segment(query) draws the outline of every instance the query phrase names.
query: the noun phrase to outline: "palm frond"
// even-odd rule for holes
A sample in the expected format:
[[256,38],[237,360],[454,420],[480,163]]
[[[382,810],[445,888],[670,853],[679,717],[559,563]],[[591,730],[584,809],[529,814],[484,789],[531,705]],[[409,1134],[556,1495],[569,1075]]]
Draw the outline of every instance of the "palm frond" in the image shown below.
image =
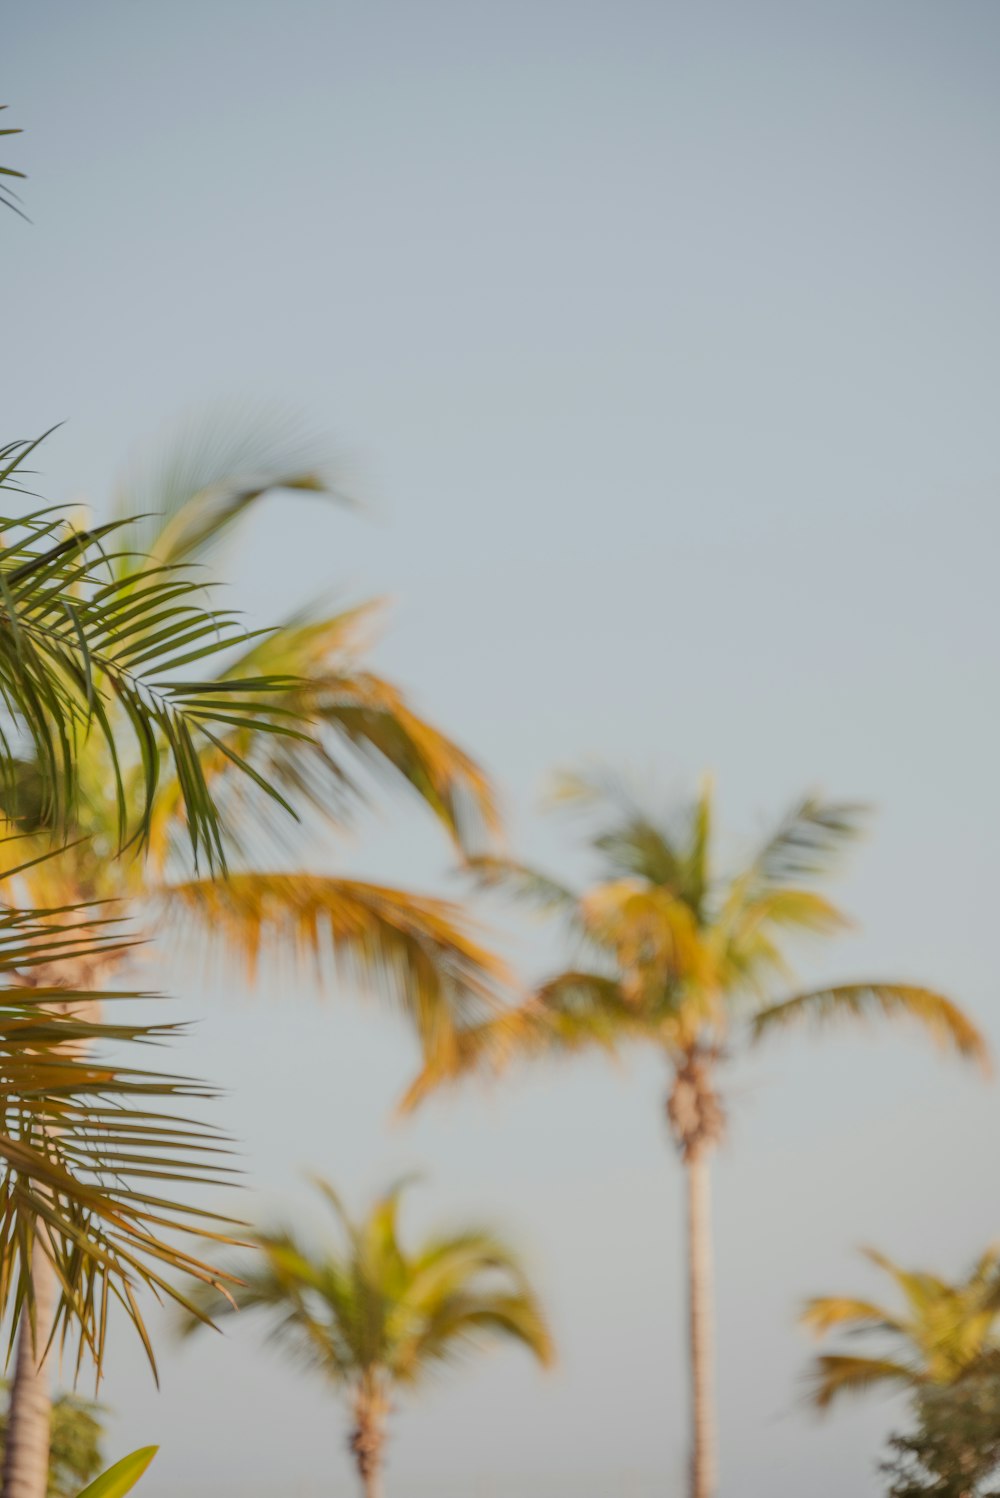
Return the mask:
[[555,879],[526,865],[501,856],[482,855],[466,859],[462,866],[463,873],[469,876],[474,887],[484,891],[503,891],[521,903],[532,906],[543,914],[576,915],[579,904],[579,896]]
[[367,883],[314,874],[241,873],[217,880],[196,880],[162,887],[156,896],[165,916],[182,918],[211,944],[217,942],[246,961],[252,974],[260,961],[294,960],[299,972],[323,980],[332,976],[374,993],[410,1017],[426,1049],[459,1026],[477,1023],[497,1010],[504,987],[511,981],[501,961],[479,942],[461,908],[453,903]]
[[[425,1056],[423,1068],[404,1094],[399,1106],[402,1113],[412,1112],[435,1091],[468,1075],[498,1076],[515,1062],[549,1058],[597,1048],[613,1056],[630,1041],[650,1038],[654,1028],[629,1000],[618,981],[599,974],[573,970],[562,973],[540,987],[529,1000],[477,1025],[468,1026],[443,1034]],[[665,1036],[656,1032],[661,1045]]]
[[209,410],[172,431],[148,457],[133,464],[120,482],[114,508],[118,519],[129,523],[130,555],[119,562],[120,573],[136,577],[152,567],[203,562],[217,544],[263,499],[283,493],[318,494],[346,503],[347,496],[330,470],[318,443],[303,432],[300,421],[286,413],[233,405]]
[[832,1023],[864,1021],[879,1019],[909,1021],[923,1029],[938,1046],[989,1070],[988,1048],[984,1036],[966,1013],[944,995],[924,987],[887,983],[862,983],[836,986],[810,991],[765,1008],[756,1015],[751,1026],[754,1040],[758,1040],[775,1031],[804,1024],[819,1028]]
[[[109,524],[90,531],[68,531],[60,516],[44,512],[17,520],[0,518],[0,733],[0,760],[12,766],[20,741],[29,740],[46,788],[48,819],[56,829],[65,825],[73,808],[80,748],[95,734],[102,744],[117,808],[120,840],[145,835],[165,761],[173,769],[192,851],[214,865],[224,864],[222,826],[201,766],[199,744],[214,744],[213,730],[231,724],[233,714],[271,734],[295,732],[275,700],[290,684],[275,677],[214,682],[195,677],[248,633],[233,615],[193,601],[196,583],[172,570],[157,570],[135,591],[110,574],[112,559],[107,547],[121,527]],[[128,804],[123,767],[124,739],[139,764],[137,807]],[[8,447],[0,484],[8,482],[36,443]]]
[[756,882],[766,885],[782,884],[826,874],[847,843],[859,836],[869,815],[869,808],[859,803],[825,801],[817,795],[807,795],[790,808],[753,858],[748,871]]
[[847,1325],[852,1329],[901,1332],[906,1329],[899,1318],[876,1303],[853,1297],[835,1296],[813,1297],[803,1307],[799,1319],[801,1324],[820,1337],[833,1329]]
[[[304,733],[275,735],[234,708],[226,729],[201,756],[205,777],[225,804],[230,790],[241,799],[229,823],[251,824],[256,830],[251,856],[258,862],[286,825],[283,818],[276,827],[264,797],[256,796],[239,767],[249,765],[255,777],[303,815],[316,815],[338,829],[351,820],[355,808],[368,800],[362,772],[410,787],[432,811],[463,851],[473,851],[499,833],[499,814],[489,778],[461,748],[412,709],[399,689],[359,665],[358,634],[372,616],[370,605],[326,617],[297,617],[255,642],[229,667],[232,678],[281,679],[295,684],[280,700],[281,712],[291,713]],[[161,797],[154,847],[166,848],[176,812],[174,795]]]
[[810,1381],[809,1397],[812,1404],[820,1411],[826,1411],[834,1401],[846,1395],[861,1395],[880,1385],[909,1388],[922,1381],[919,1375],[904,1365],[891,1360],[843,1355],[824,1355],[817,1358],[814,1373]]
[[[19,216],[27,221],[27,217],[19,205],[20,199],[15,190],[9,185],[9,181],[0,181],[0,204],[9,208]],[[0,166],[0,178],[6,179],[25,180],[26,176],[24,172],[8,166]],[[0,129],[0,136],[6,137],[22,133],[20,128],[8,127]],[[0,110],[6,109],[8,105],[0,105]]]

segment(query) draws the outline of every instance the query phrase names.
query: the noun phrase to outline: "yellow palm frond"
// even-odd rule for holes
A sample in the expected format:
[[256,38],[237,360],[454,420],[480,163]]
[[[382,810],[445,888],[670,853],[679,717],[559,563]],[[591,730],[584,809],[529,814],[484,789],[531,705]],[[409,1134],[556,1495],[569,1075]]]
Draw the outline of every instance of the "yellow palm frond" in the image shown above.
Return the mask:
[[827,1411],[834,1401],[846,1395],[861,1395],[880,1385],[909,1388],[924,1382],[922,1377],[906,1366],[888,1359],[870,1358],[846,1355],[823,1355],[817,1359],[809,1390],[810,1400],[819,1411]]
[[952,1001],[939,992],[919,986],[888,983],[863,983],[836,986],[807,992],[761,1010],[752,1022],[753,1036],[758,1040],[775,1031],[798,1025],[825,1026],[832,1023],[878,1019],[909,1021],[923,1029],[937,1045],[979,1065],[989,1072],[988,1046],[983,1035],[968,1015]]
[[160,887],[155,896],[165,916],[187,920],[205,941],[243,961],[252,977],[259,963],[292,960],[298,971],[321,981],[336,976],[377,995],[408,1015],[426,1047],[458,1025],[473,1025],[496,1011],[509,976],[502,962],[482,944],[462,909],[451,902],[358,881],[305,873],[241,873],[217,880],[196,880]]
[[799,1317],[800,1323],[820,1338],[830,1330],[847,1325],[852,1329],[904,1331],[904,1325],[899,1318],[876,1303],[853,1297],[829,1296],[813,1298],[806,1303]]

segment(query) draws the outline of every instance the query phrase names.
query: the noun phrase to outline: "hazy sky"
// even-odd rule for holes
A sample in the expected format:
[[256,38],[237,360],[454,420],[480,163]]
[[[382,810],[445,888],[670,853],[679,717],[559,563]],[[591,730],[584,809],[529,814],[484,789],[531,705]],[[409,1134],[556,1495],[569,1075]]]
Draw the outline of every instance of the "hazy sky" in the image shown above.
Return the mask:
[[[386,592],[396,606],[377,660],[496,771],[523,850],[576,870],[572,843],[533,810],[551,766],[595,757],[648,774],[665,793],[712,766],[729,826],[749,836],[806,785],[873,799],[882,815],[840,892],[864,929],[805,972],[910,977],[949,988],[999,1037],[995,948],[998,729],[996,568],[998,495],[1000,10],[993,0],[676,4],[666,0],[422,0],[174,0],[173,5],[37,0],[5,9],[4,86],[33,225],[4,219],[5,438],[67,422],[41,456],[47,495],[103,503],[127,454],[184,412],[219,399],[289,406],[332,442],[372,513],[358,520],[307,502],[274,502],[232,560],[244,603],[263,619],[331,584],[347,598]],[[250,1210],[307,1209],[301,1169],[326,1171],[357,1201],[403,1167],[429,1175],[414,1217],[492,1215],[522,1242],[552,1307],[562,1366],[545,1380],[513,1352],[492,1357],[398,1417],[390,1474],[397,1498],[599,1498],[680,1492],[686,1442],[679,1176],[662,1124],[663,1074],[650,1060],[613,1075],[594,1062],[538,1074],[489,1097],[444,1098],[405,1128],[385,1120],[415,1061],[412,1042],[377,1012],[204,984],[184,1008],[206,1015],[184,1063],[230,1090],[218,1114],[244,1140],[258,1195]],[[952,1274],[997,1233],[997,1095],[901,1035],[890,1042],[783,1043],[731,1082],[733,1133],[716,1173],[723,1497],[875,1494],[874,1461],[898,1408],[876,1401],[818,1427],[796,1407],[807,1347],[792,1319],[803,1294],[880,1288],[853,1253],[860,1241]],[[157,1439],[164,1451],[143,1492],[351,1493],[340,1412],[328,1396],[260,1352],[250,1329],[164,1356],[159,1396],[126,1335],[106,1385],[116,1451]],[[399,813],[335,856],[341,867],[445,888],[449,851],[412,813]]]

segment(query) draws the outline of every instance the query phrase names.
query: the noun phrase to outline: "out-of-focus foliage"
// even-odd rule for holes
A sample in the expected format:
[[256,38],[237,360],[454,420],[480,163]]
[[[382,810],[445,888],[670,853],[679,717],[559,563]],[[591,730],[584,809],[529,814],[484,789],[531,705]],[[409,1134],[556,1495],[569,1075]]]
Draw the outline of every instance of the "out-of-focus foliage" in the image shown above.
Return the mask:
[[890,1456],[879,1469],[887,1485],[888,1498],[1000,1498],[1000,1374],[996,1371],[985,1374],[967,1376],[950,1385],[923,1388],[913,1400],[914,1422],[911,1430],[890,1440]]
[[819,1337],[838,1330],[853,1340],[876,1341],[879,1349],[872,1353],[846,1352],[816,1357],[810,1380],[810,1399],[821,1411],[846,1394],[861,1394],[879,1386],[919,1390],[953,1385],[972,1376],[1000,1370],[1000,1248],[992,1247],[980,1257],[964,1279],[952,1282],[924,1270],[905,1269],[874,1249],[865,1250],[866,1257],[890,1277],[901,1299],[898,1311],[867,1299],[842,1296],[817,1297],[809,1301],[802,1312],[801,1322]]

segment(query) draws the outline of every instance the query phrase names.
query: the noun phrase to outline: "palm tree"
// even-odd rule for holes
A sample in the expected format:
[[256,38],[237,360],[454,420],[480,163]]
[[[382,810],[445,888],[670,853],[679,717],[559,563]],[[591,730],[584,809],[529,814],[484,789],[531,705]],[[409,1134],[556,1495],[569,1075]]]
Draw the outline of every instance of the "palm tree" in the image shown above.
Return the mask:
[[[48,1391],[36,1368],[53,1340],[64,1340],[74,1324],[101,1369],[109,1301],[118,1299],[146,1338],[134,1290],[143,1283],[172,1295],[164,1268],[212,1271],[172,1242],[169,1229],[194,1230],[168,1189],[195,1180],[218,1180],[218,1135],[162,1110],[164,1100],[206,1091],[146,1069],[107,1063],[103,1048],[165,1038],[175,1027],[101,1021],[98,1000],[122,995],[95,992],[132,944],[94,900],[28,900],[27,888],[66,887],[53,861],[59,842],[80,824],[93,765],[101,762],[114,806],[94,858],[110,865],[147,842],[154,799],[167,781],[190,857],[217,868],[223,855],[222,816],[206,782],[198,752],[215,743],[211,729],[229,725],[235,692],[245,721],[276,734],[289,731],[274,712],[289,683],[259,676],[252,682],[191,680],[192,638],[197,638],[202,669],[246,637],[241,625],[203,604],[203,591],[176,572],[151,576],[137,593],[111,537],[122,532],[122,522],[83,532],[55,510],[37,510],[19,518],[0,517],[0,784],[7,820],[0,874],[0,1072],[0,1161],[0,1306],[19,1335],[14,1394],[4,1461],[6,1498],[41,1493],[47,1467]],[[37,443],[14,442],[0,450],[0,487],[25,498],[18,476]],[[130,756],[143,766],[139,778],[130,772]]]
[[[119,495],[117,522],[127,546],[110,557],[117,668],[146,673],[170,695],[147,735],[126,691],[104,689],[103,656],[91,668],[108,731],[92,733],[74,754],[75,794],[58,827],[69,843],[56,859],[50,856],[55,823],[43,754],[32,744],[15,762],[0,802],[21,842],[18,877],[0,883],[0,893],[44,909],[75,912],[83,930],[96,906],[109,901],[134,920],[140,936],[186,933],[239,958],[249,972],[263,959],[292,966],[295,978],[339,976],[356,981],[408,1015],[428,1052],[452,1028],[490,1013],[502,969],[452,902],[301,866],[322,852],[321,832],[341,833],[370,794],[374,775],[396,780],[418,795],[459,847],[473,847],[497,826],[490,783],[463,751],[412,709],[399,689],[362,665],[362,651],[371,609],[310,609],[272,631],[246,636],[229,615],[207,614],[192,572],[266,496],[331,492],[331,485],[284,432],[268,433],[264,422],[235,435],[209,420],[150,473],[136,474]],[[41,1433],[48,1410],[48,1375],[27,1331],[15,1367],[8,1454],[34,1451],[33,1475],[17,1485],[8,1471],[4,1498],[40,1498]],[[97,943],[32,972],[32,981],[104,990],[129,955],[121,946]],[[142,827],[145,857],[117,858],[123,823]],[[196,672],[228,644],[230,659],[215,681],[203,683]],[[35,1294],[52,1296],[37,1265]]]
[[496,1071],[516,1057],[574,1052],[595,1047],[612,1053],[635,1043],[654,1047],[671,1074],[665,1112],[686,1173],[689,1334],[692,1395],[691,1498],[710,1498],[716,1481],[709,1164],[725,1130],[725,1112],[717,1078],[722,1064],[740,1047],[795,1024],[881,1017],[915,1022],[964,1057],[984,1060],[984,1042],[971,1020],[943,995],[912,985],[878,981],[824,987],[774,1001],[774,986],[791,981],[785,941],[794,935],[830,935],[846,925],[841,912],[811,884],[860,825],[860,808],[807,798],[797,804],[737,871],[720,875],[715,857],[712,791],[709,784],[674,818],[651,817],[621,785],[611,779],[570,776],[560,783],[559,794],[573,805],[601,814],[590,844],[598,863],[598,880],[581,893],[509,859],[485,858],[469,861],[480,886],[503,889],[549,914],[560,914],[575,937],[575,961],[502,1016],[447,1036],[406,1097],[411,1108],[431,1090],[469,1071]]
[[873,1301],[851,1297],[817,1297],[806,1303],[800,1322],[820,1338],[838,1329],[853,1338],[877,1338],[883,1346],[878,1355],[843,1353],[816,1357],[809,1396],[817,1409],[826,1410],[844,1394],[859,1394],[880,1386],[912,1390],[951,1385],[984,1371],[996,1372],[1000,1351],[1000,1248],[993,1246],[982,1255],[964,1278],[952,1283],[924,1270],[904,1269],[873,1248],[863,1250],[867,1258],[890,1276],[903,1301],[899,1312]]
[[[199,1310],[214,1322],[236,1309],[262,1313],[269,1338],[303,1368],[320,1374],[348,1398],[353,1416],[349,1444],[366,1498],[381,1498],[386,1425],[396,1392],[417,1388],[441,1367],[498,1340],[522,1344],[546,1367],[553,1362],[553,1346],[542,1310],[516,1253],[502,1240],[480,1227],[435,1234],[409,1249],[399,1239],[400,1184],[379,1199],[362,1222],[352,1221],[330,1185],[319,1180],[317,1186],[337,1217],[342,1240],[313,1253],[288,1229],[254,1234],[254,1255],[229,1265],[235,1283],[230,1296],[200,1286],[193,1294]],[[205,1320],[189,1315],[184,1331],[196,1331]]]

